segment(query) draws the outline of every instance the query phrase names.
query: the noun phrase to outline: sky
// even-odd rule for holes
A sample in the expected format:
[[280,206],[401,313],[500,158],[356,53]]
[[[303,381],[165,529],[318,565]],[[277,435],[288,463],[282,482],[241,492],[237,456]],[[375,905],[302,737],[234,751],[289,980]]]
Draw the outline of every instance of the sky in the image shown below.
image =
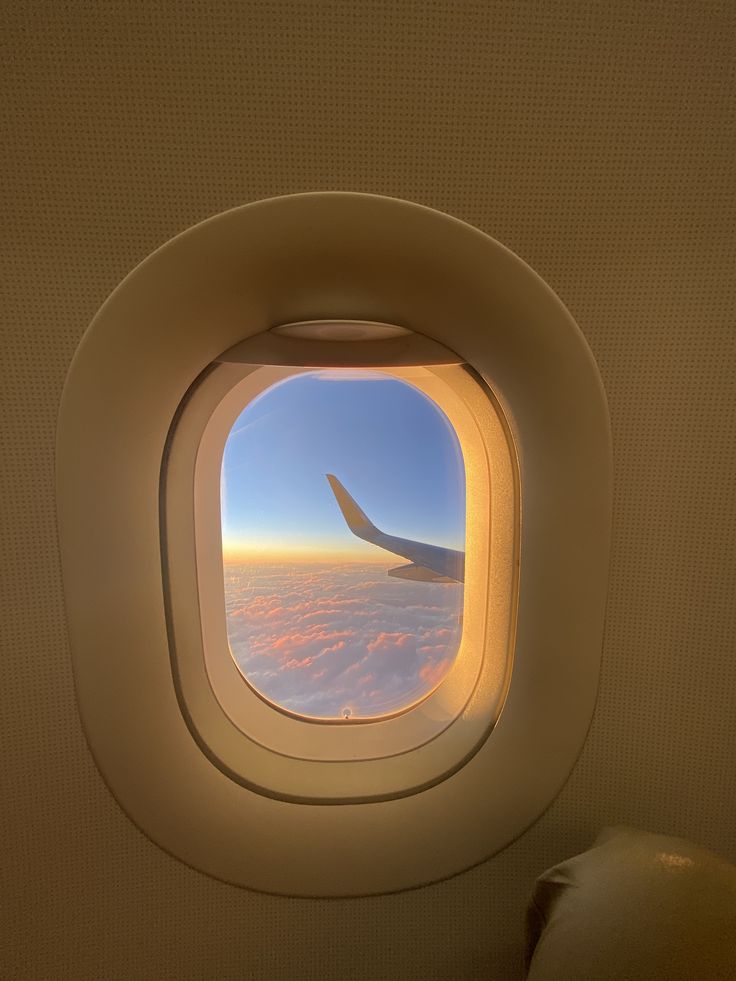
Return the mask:
[[399,711],[430,693],[450,670],[462,635],[463,584],[425,583],[388,577],[388,570],[409,561],[357,539],[347,528],[324,474],[335,473],[374,523],[388,534],[464,550],[464,473],[458,440],[446,417],[430,399],[409,384],[376,372],[322,371],[296,375],[268,389],[247,406],[234,425],[226,444],[222,472],[224,576],[228,639],[233,657],[250,684],[265,697],[296,714],[322,719],[371,718]]
[[222,476],[223,540],[226,554],[314,558],[352,557],[367,561],[381,559],[380,550],[355,538],[345,525],[324,475],[333,472],[382,532],[458,549],[464,549],[464,477],[460,447],[453,429],[441,410],[426,396],[408,383],[378,373],[330,370],[296,375],[269,388],[246,407],[234,424],[225,447]]

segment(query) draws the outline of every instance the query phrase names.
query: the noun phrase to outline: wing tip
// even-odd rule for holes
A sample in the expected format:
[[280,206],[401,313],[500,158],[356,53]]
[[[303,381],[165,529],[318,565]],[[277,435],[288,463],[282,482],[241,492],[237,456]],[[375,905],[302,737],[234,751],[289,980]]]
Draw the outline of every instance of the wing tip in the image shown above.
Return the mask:
[[366,540],[370,540],[368,536],[379,532],[338,478],[333,474],[325,474],[334,496],[346,523],[353,534]]

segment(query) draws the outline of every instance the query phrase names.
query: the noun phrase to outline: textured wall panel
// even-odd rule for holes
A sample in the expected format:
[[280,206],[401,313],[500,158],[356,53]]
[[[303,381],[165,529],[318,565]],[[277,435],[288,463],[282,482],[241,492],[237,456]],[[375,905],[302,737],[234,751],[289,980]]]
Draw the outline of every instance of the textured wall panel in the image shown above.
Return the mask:
[[[734,6],[731,0],[530,3],[265,0],[245,2],[28,2],[3,5],[3,274],[2,657],[2,977],[10,979],[141,979],[518,978],[525,899],[537,872],[587,845],[603,823],[624,822],[692,837],[736,860],[734,589],[735,358]],[[449,882],[386,898],[323,902],[266,897],[212,881],[161,852],[127,822],[91,762],[76,713],[61,594],[53,493],[54,427],[63,378],[83,330],[108,293],[133,265],[178,231],[211,214],[260,197],[321,188],[392,194],[442,209],[476,224],[521,254],[561,295],[584,330],[600,365],[611,404],[616,458],[615,532],[603,675],[598,709],[585,750],[565,790],[543,818],[502,855]]]

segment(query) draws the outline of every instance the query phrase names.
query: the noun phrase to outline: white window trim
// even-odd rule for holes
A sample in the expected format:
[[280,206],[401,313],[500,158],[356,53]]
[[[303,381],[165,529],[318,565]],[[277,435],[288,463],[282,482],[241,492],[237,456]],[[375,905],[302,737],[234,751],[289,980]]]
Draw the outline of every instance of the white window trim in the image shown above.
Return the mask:
[[[451,670],[435,691],[411,708],[379,721],[337,723],[338,727],[306,721],[276,710],[248,686],[230,654],[225,626],[219,500],[219,475],[225,439],[245,403],[276,382],[302,369],[222,364],[206,375],[179,415],[167,456],[164,505],[165,547],[173,657],[185,714],[211,759],[246,786],[282,799],[318,802],[354,802],[403,796],[442,780],[465,761],[487,737],[500,712],[510,673],[515,613],[518,531],[515,467],[507,432],[489,394],[460,366],[385,368],[388,375],[406,380],[433,399],[447,415],[460,440],[465,462],[468,507],[466,518],[466,571],[463,639]],[[294,759],[310,761],[309,767],[294,768]]]
[[[331,192],[277,198],[235,209],[190,229],[151,255],[118,287],[91,323],[71,366],[62,398],[57,437],[57,494],[60,546],[69,635],[80,714],[92,753],[111,791],[133,821],[168,852],[214,877],[261,890],[292,895],[351,895],[389,892],[447,877],[486,858],[512,841],[544,811],[564,784],[582,747],[593,713],[597,689],[607,582],[611,511],[611,438],[605,396],[594,359],[573,319],[554,293],[523,261],[481,231],[427,208],[377,196]],[[508,421],[519,458],[521,522],[518,616],[512,676],[501,717],[477,752],[447,779],[417,794],[360,804],[308,804],[279,800],[248,789],[212,762],[183,717],[172,677],[160,553],[159,488],[163,454],[172,421],[189,385],[221,352],[273,326],[321,318],[397,323],[457,352],[493,390]]]

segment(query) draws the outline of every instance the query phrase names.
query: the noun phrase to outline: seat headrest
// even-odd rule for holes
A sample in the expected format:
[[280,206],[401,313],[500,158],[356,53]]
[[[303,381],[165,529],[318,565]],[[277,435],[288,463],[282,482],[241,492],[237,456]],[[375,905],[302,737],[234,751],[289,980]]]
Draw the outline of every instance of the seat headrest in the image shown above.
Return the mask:
[[736,868],[718,856],[683,839],[644,832],[625,827],[604,828],[591,849],[548,870],[537,880],[528,912],[528,981],[653,981],[660,978],[669,981],[733,981],[736,977]]

